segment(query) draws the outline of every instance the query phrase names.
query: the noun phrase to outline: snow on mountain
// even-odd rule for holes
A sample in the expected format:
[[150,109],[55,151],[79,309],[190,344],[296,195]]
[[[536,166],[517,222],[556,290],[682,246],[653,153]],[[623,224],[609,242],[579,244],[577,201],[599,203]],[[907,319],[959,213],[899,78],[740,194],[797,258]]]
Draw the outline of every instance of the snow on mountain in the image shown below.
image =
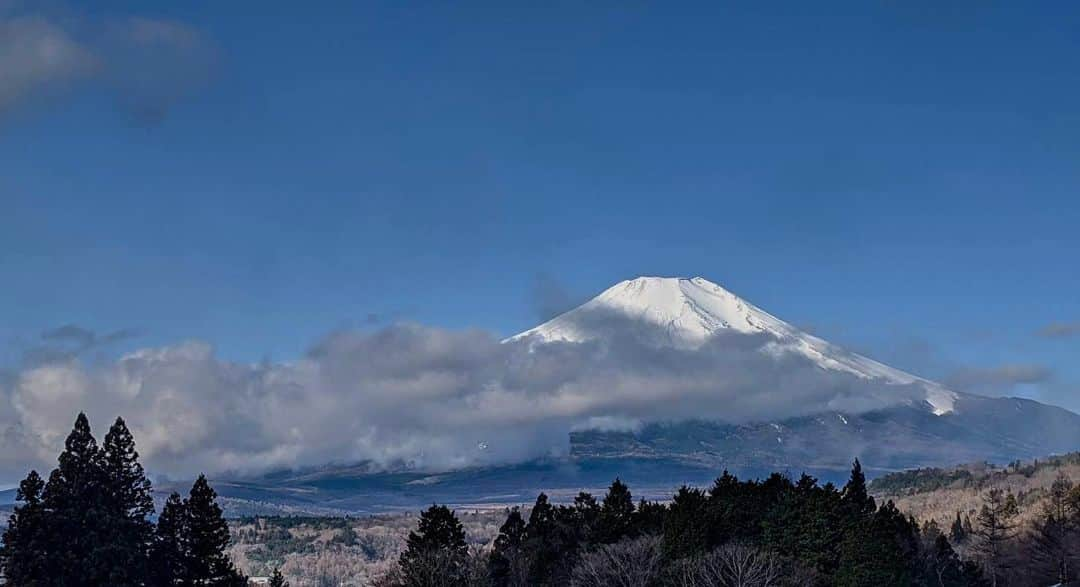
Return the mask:
[[849,373],[864,379],[879,380],[888,385],[919,385],[926,389],[926,400],[938,416],[954,411],[957,394],[937,384],[848,351],[802,331],[757,307],[718,285],[703,278],[641,277],[616,284],[586,303],[534,328],[506,340],[523,340],[581,342],[604,338],[603,321],[597,317],[614,316],[648,327],[649,332],[660,333],[649,342],[691,349],[699,347],[715,334],[724,330],[747,334],[763,333],[775,339],[765,350],[774,354],[795,353],[805,356],[823,369]]

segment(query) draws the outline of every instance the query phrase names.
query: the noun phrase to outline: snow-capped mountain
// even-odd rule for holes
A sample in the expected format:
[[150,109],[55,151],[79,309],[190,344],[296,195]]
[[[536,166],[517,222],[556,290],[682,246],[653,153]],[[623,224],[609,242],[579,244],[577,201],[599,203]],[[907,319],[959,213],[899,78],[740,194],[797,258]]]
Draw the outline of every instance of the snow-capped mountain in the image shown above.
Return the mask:
[[919,385],[926,390],[926,400],[938,416],[954,411],[957,394],[940,385],[851,352],[802,331],[746,301],[717,284],[702,278],[640,277],[616,284],[586,303],[534,328],[514,336],[507,340],[522,340],[582,342],[607,336],[607,318],[614,317],[646,327],[638,331],[649,333],[649,343],[693,349],[704,344],[713,336],[724,331],[746,334],[764,334],[776,340],[765,346],[765,351],[777,354],[796,353],[805,356],[823,369],[845,372],[864,379],[878,380],[887,385]]

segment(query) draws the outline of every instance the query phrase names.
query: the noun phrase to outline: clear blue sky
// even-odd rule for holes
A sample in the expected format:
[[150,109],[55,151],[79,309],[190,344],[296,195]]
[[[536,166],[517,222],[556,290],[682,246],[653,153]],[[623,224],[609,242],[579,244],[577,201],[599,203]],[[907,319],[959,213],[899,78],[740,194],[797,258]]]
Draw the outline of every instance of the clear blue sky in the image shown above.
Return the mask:
[[[131,345],[163,344],[193,337],[214,343],[222,357],[240,360],[295,358],[328,329],[367,324],[369,315],[512,334],[538,322],[537,281],[579,300],[637,274],[704,275],[796,325],[906,368],[939,377],[957,367],[1040,366],[1049,373],[1029,395],[1080,396],[1080,335],[1067,336],[1080,311],[1080,3],[899,2],[686,4],[662,3],[280,3],[100,1],[92,11],[58,3],[42,16],[97,44],[93,31],[130,15],[174,23],[198,34],[198,64],[175,64],[181,71],[141,71],[162,111],[150,121],[133,115],[105,80],[83,79],[40,99],[30,92],[0,112],[0,358],[49,329],[71,323],[100,332],[136,329]],[[1054,323],[1063,336],[1042,338],[1035,333]],[[133,58],[112,67],[156,68]]]

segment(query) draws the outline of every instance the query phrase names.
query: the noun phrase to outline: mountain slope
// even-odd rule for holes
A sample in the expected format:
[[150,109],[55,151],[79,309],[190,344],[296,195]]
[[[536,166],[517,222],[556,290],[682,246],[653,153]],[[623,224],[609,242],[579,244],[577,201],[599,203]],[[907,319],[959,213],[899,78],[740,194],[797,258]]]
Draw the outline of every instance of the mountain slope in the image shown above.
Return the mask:
[[688,278],[641,277],[619,283],[582,305],[506,340],[521,340],[582,342],[610,335],[611,317],[645,326],[637,332],[648,332],[649,343],[684,348],[698,348],[713,336],[724,331],[745,334],[764,334],[776,340],[765,347],[767,351],[779,354],[795,353],[806,357],[823,369],[848,373],[864,379],[878,380],[887,385],[921,385],[926,391],[926,399],[938,416],[953,411],[957,394],[937,384],[848,351],[802,331],[742,299],[718,285],[700,277]]

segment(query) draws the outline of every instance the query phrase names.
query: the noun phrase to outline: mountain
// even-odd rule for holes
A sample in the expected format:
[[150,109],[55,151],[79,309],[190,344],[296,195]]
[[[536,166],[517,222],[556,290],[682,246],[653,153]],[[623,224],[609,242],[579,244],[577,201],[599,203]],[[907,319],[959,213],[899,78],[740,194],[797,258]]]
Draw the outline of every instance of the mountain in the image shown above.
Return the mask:
[[857,456],[872,470],[884,471],[984,460],[1000,462],[1066,452],[1080,448],[1080,415],[1026,399],[986,397],[952,391],[939,384],[861,356],[802,331],[704,278],[641,277],[618,283],[586,303],[507,340],[541,343],[557,341],[581,342],[612,337],[611,323],[630,323],[641,326],[632,330],[649,344],[694,350],[723,334],[765,335],[770,341],[761,351],[778,357],[789,353],[806,358],[822,370],[851,374],[869,384],[865,387],[908,392],[915,385],[924,401],[911,401],[909,392],[898,396],[895,405],[861,412],[830,412],[780,420],[734,424],[712,421],[654,422],[632,431],[581,430],[571,433],[571,454],[580,459],[656,459],[714,468],[744,469],[751,468],[842,470]]
[[[647,422],[635,429],[581,429],[570,432],[570,456],[513,464],[448,471],[379,470],[360,465],[318,467],[302,471],[283,471],[255,478],[214,480],[228,513],[353,513],[411,509],[435,502],[472,508],[530,501],[541,490],[556,499],[569,499],[581,489],[600,490],[616,475],[632,485],[638,497],[667,496],[678,484],[705,485],[725,468],[742,477],[756,477],[775,471],[806,472],[824,481],[844,482],[853,459],[860,458],[869,477],[904,469],[986,461],[1002,463],[1080,450],[1080,415],[1026,399],[985,397],[950,390],[939,384],[874,361],[806,333],[703,278],[642,277],[616,284],[585,304],[507,340],[530,346],[559,341],[603,341],[630,334],[648,345],[691,350],[709,346],[710,353],[722,352],[742,334],[766,343],[751,348],[777,360],[789,355],[810,361],[816,370],[851,375],[864,384],[851,388],[896,399],[866,410],[829,410],[792,417],[734,423],[703,419]],[[759,367],[769,361],[750,363]]]
[[698,348],[718,333],[765,334],[776,340],[765,349],[776,354],[793,353],[804,356],[823,369],[848,373],[864,379],[877,380],[889,385],[918,385],[925,388],[926,400],[937,415],[952,412],[958,395],[940,385],[843,349],[802,331],[757,307],[720,286],[701,277],[687,278],[641,277],[618,283],[584,304],[536,327],[506,340],[522,340],[583,342],[611,335],[605,327],[609,320],[597,318],[614,316],[643,326],[638,332],[647,333],[649,343],[684,348]]

